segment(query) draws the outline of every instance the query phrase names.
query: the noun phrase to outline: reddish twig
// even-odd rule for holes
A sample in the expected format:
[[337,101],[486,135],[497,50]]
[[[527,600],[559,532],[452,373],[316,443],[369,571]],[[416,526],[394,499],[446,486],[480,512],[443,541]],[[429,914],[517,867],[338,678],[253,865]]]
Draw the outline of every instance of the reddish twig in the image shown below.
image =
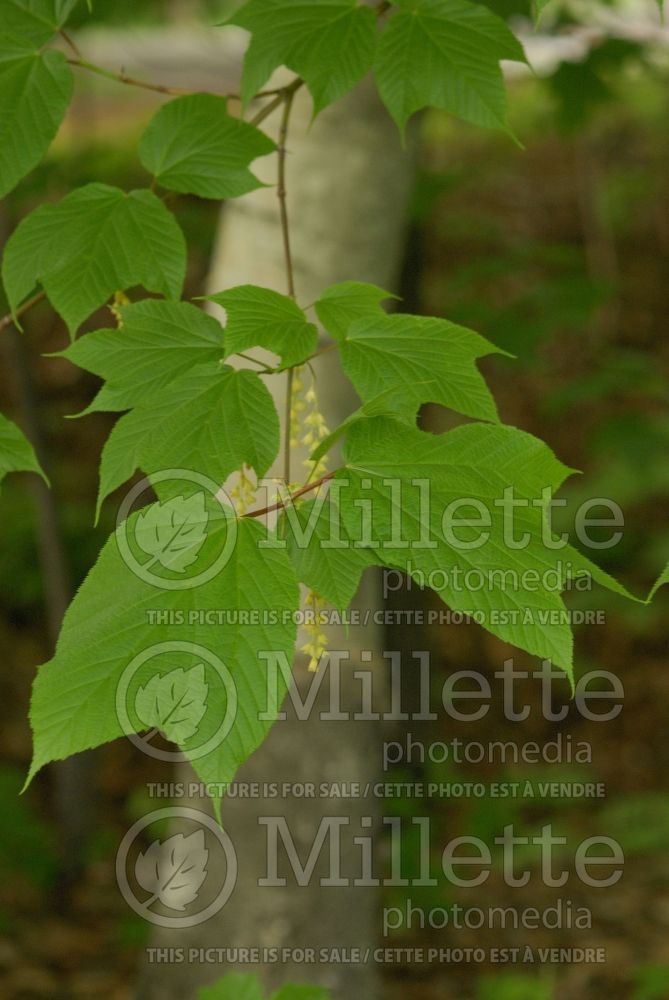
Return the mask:
[[292,503],[303,495],[316,489],[334,477],[339,469],[326,474],[317,480],[302,487],[297,491],[286,498],[264,508],[248,512],[242,515],[244,517],[251,517],[256,518],[278,510],[285,509],[287,502]]

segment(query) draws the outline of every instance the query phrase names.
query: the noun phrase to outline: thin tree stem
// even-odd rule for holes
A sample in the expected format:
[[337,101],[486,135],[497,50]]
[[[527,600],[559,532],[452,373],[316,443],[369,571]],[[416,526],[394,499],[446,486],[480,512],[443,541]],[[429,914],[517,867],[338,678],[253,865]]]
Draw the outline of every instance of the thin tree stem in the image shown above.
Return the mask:
[[[277,193],[279,201],[281,228],[288,294],[295,301],[296,293],[287,203],[286,173],[287,143],[290,119],[296,90],[294,85],[285,90],[283,95],[284,105],[279,134],[278,155],[278,184]],[[284,439],[284,478],[286,483],[290,483],[291,459],[291,421],[294,375],[294,369],[290,368],[287,373]]]
[[[84,58],[72,38],[61,31],[62,36],[75,54],[67,59],[69,64],[118,83],[143,89],[170,96],[189,96],[202,92],[184,88],[180,88],[149,82],[129,76],[123,71],[117,72],[105,68]],[[303,81],[298,77],[291,84],[284,88],[263,90],[254,95],[253,100],[272,96],[272,101],[258,112],[256,116],[251,119],[251,124],[256,125],[263,121],[284,103],[287,92],[293,94],[303,85]],[[206,92],[240,103],[242,99],[238,93],[224,93]]]
[[280,91],[274,99],[256,113],[250,120],[250,124],[257,126],[260,124],[284,103],[287,94],[294,96],[304,84],[302,78],[296,77],[291,83]]
[[286,402],[285,405],[285,426],[284,449],[284,478],[287,484],[290,482],[291,466],[291,430],[292,404],[294,380],[294,369],[290,368],[287,372]]
[[61,28],[59,33],[69,47],[77,58],[82,59],[82,54],[80,50],[75,42],[70,35],[66,32],[64,28]]
[[45,298],[45,293],[40,291],[21,305],[14,313],[10,313],[0,318],[0,331],[1,331],[15,324],[17,319],[21,317],[37,304]]
[[290,117],[294,99],[294,91],[285,91],[284,101],[285,101],[279,135],[278,156],[279,170],[277,194],[279,199],[282,236],[288,293],[292,299],[296,300],[296,293],[289,224],[287,202],[286,173],[287,149],[287,142]]
[[[67,59],[69,64],[83,69],[112,81],[170,96],[189,96],[200,92],[153,83],[128,76],[122,71],[118,73],[98,65],[82,57],[73,40],[68,37],[67,41],[76,55]],[[250,119],[250,123],[257,126],[285,103],[287,95],[293,96],[304,85],[304,81],[300,77],[296,77],[288,86],[278,89],[269,89],[261,91],[254,95],[253,101],[265,97],[272,97],[271,101],[261,109]],[[214,95],[238,102],[242,100],[238,93],[221,93]]]
[[236,356],[240,357],[247,361],[257,365],[264,374],[273,374],[276,370],[263,362],[246,353],[239,351],[241,352],[236,352]]
[[[128,76],[123,71],[119,73],[106,69],[79,56],[75,58],[68,58],[68,63],[110,80],[131,86],[170,96],[188,96],[197,93],[189,89],[179,88],[153,83]],[[229,99],[236,100],[240,99],[238,95],[228,93],[216,95]]]
[[245,518],[255,518],[286,508],[286,501],[292,503],[303,495],[317,489],[322,485],[333,478],[339,470],[335,470],[324,475],[317,480],[304,486],[286,498],[266,507],[248,512],[241,516]]
[[330,352],[339,348],[339,342],[333,342],[320,348],[316,351],[309,357],[308,357],[304,363],[308,364],[315,359],[322,355]]

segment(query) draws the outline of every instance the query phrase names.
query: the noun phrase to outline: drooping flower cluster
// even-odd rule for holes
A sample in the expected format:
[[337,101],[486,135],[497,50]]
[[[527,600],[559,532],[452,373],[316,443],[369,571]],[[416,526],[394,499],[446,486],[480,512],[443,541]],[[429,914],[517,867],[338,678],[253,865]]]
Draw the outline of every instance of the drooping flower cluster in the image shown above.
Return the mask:
[[328,601],[310,589],[305,600],[305,608],[308,613],[305,617],[304,627],[310,639],[300,649],[311,657],[307,668],[311,672],[316,672],[321,658],[327,650],[327,638],[323,631],[323,627],[326,623],[325,607]]
[[230,496],[234,503],[237,514],[241,516],[245,514],[255,503],[257,490],[256,486],[248,474],[251,470],[243,464],[239,472],[237,483],[230,489]]
[[[291,407],[291,425],[290,429],[291,447],[304,446],[310,454],[330,432],[320,408],[314,377],[311,373],[311,383],[305,392],[304,372],[305,366],[295,369],[293,384],[293,395]],[[327,471],[327,458],[323,457],[314,465],[310,458],[304,459],[304,464],[310,471],[310,478],[318,478]]]
[[130,305],[131,301],[123,291],[115,291],[113,298],[113,302],[110,304],[109,308],[116,322],[118,330],[123,328],[122,307]]
[[292,387],[292,393],[290,413],[290,426],[289,430],[290,438],[290,445],[291,449],[297,448],[299,443],[302,423],[302,414],[306,408],[306,403],[303,398],[304,386],[303,374],[304,372],[304,366],[294,368]]

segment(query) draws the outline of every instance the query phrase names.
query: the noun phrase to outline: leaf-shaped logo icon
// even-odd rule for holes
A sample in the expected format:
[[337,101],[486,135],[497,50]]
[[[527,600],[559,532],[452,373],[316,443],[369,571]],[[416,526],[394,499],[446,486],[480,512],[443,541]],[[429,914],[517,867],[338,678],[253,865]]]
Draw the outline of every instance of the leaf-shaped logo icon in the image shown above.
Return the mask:
[[198,493],[186,498],[179,496],[155,504],[139,514],[135,528],[135,538],[141,549],[153,557],[143,568],[148,570],[156,563],[174,572],[182,574],[195,562],[205,540],[209,516],[206,509],[204,493]]
[[135,876],[140,886],[152,895],[143,905],[147,910],[157,900],[171,910],[182,911],[196,899],[207,873],[206,867],[209,852],[205,845],[204,830],[198,830],[186,838],[183,834],[174,835],[163,843],[157,839],[144,853],[140,853],[135,864]]
[[205,679],[205,665],[201,663],[189,670],[177,668],[164,675],[157,674],[151,678],[145,686],[139,687],[135,699],[135,710],[140,720],[148,727],[156,727],[175,743],[180,744],[195,734],[207,708],[208,685]]

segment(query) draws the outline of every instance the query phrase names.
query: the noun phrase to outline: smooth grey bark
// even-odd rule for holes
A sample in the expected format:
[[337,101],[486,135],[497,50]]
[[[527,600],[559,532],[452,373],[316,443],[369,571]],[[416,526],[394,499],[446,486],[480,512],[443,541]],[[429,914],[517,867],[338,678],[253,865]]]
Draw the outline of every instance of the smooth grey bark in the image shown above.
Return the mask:
[[[393,291],[397,286],[404,245],[412,163],[373,87],[366,83],[310,124],[311,101],[303,92],[296,101],[288,145],[288,200],[298,299],[302,305],[312,303],[323,289],[334,282],[351,279],[374,282]],[[300,887],[290,878],[285,888],[258,887],[257,880],[265,873],[266,829],[258,821],[260,816],[285,815],[301,859],[304,863],[323,816],[346,816],[350,821],[343,838],[342,872],[356,878],[360,873],[360,852],[351,839],[359,832],[368,837],[367,817],[375,817],[374,798],[308,799],[292,795],[276,800],[231,798],[223,803],[223,823],[237,850],[239,865],[238,887],[223,910],[204,924],[184,931],[156,930],[151,943],[156,947],[368,947],[376,945],[380,926],[378,889],[321,887],[317,881],[327,859],[327,845],[309,886]],[[325,682],[308,721],[298,721],[287,705],[288,720],[277,722],[265,743],[240,770],[238,782],[359,782],[363,788],[380,777],[383,730],[378,721],[320,721],[318,711],[327,707],[328,686]],[[286,291],[286,277],[275,188],[267,188],[225,207],[209,284],[212,292],[248,282]],[[377,972],[371,959],[367,964],[303,964],[291,961],[255,967],[270,988],[289,982],[309,982],[329,987],[335,998],[378,998]],[[138,995],[145,1000],[186,1000],[195,996],[197,985],[212,982],[230,969],[219,964],[143,965]],[[360,682],[353,677],[363,649],[379,655],[384,637],[379,625],[364,628],[329,628],[330,648],[351,654],[342,671],[342,704],[360,712]],[[320,404],[329,425],[334,428],[358,403],[333,351],[316,360]],[[355,601],[358,607],[374,610],[381,606],[379,578],[368,571]],[[298,655],[293,669],[303,696],[314,675],[307,675],[305,656]],[[284,415],[285,376],[268,379],[280,415]],[[375,683],[383,689],[388,666],[377,662]],[[270,182],[275,179],[265,165],[259,173]],[[184,804],[210,808],[201,799]],[[303,455],[292,459],[296,471]]]

